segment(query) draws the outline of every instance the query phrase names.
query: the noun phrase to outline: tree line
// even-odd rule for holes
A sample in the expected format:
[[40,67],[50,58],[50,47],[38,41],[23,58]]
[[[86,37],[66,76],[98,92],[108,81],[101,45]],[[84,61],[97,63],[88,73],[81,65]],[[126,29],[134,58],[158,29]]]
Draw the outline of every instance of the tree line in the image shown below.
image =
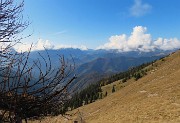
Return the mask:
[[[142,65],[135,67],[130,68],[130,69],[124,72],[121,72],[117,74],[111,76],[107,78],[105,78],[99,81],[94,84],[92,84],[87,87],[81,91],[74,94],[71,99],[67,102],[65,108],[64,107],[65,112],[69,110],[75,109],[81,106],[86,105],[90,103],[94,102],[99,99],[103,99],[102,98],[107,96],[107,92],[103,95],[101,87],[110,84],[116,81],[121,80],[123,83],[130,79],[134,78],[136,81],[147,74],[148,70],[149,69],[145,69],[147,66],[152,65],[156,60],[151,62],[145,63],[142,64]],[[115,88],[113,85],[112,92],[112,93],[115,92]]]

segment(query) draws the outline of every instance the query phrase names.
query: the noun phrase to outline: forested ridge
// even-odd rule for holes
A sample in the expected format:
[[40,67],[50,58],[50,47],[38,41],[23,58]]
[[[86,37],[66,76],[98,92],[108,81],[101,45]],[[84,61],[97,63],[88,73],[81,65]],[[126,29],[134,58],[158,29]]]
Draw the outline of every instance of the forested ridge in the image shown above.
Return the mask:
[[[86,105],[90,103],[94,102],[99,99],[101,99],[107,96],[107,91],[104,95],[102,92],[102,87],[106,85],[110,84],[116,81],[120,80],[124,83],[128,80],[133,78],[136,81],[142,77],[146,75],[149,70],[147,67],[147,66],[151,65],[153,66],[156,60],[151,62],[145,63],[142,64],[142,65],[135,67],[133,67],[128,70],[124,72],[121,72],[117,74],[111,76],[103,79],[99,81],[94,84],[92,84],[87,87],[81,91],[80,92],[76,92],[68,102],[63,109],[64,111],[65,112],[69,110],[72,110],[84,105]],[[113,85],[112,92],[115,92],[115,89]],[[161,58],[162,60],[164,59],[162,58]]]

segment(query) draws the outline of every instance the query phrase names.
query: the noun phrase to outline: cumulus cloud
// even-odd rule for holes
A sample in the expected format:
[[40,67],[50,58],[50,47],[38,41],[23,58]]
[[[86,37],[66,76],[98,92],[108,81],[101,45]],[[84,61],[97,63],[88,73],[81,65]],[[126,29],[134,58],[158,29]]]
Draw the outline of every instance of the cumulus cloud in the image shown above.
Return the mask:
[[150,12],[152,8],[152,6],[146,3],[142,3],[142,0],[135,0],[134,3],[134,5],[130,8],[129,12],[130,10],[130,15],[132,16],[139,17],[144,15]]
[[155,47],[160,49],[165,50],[179,49],[180,47],[180,40],[176,39],[178,38],[174,38],[168,39],[158,38],[154,43],[154,45]]
[[127,36],[124,34],[120,35],[111,36],[109,39],[110,42],[107,43],[103,45],[98,47],[97,49],[121,49],[119,50],[125,49],[127,44],[126,39],[127,41]]
[[155,49],[166,50],[171,50],[175,49],[180,48],[180,40],[176,39],[178,38],[167,39],[159,38],[153,42],[151,34],[148,34],[147,32],[147,28],[145,27],[139,26],[135,26],[137,27],[134,27],[132,32],[130,36],[128,36],[125,34],[112,36],[109,38],[109,42],[108,42],[103,45],[98,47],[97,49],[118,49],[118,50],[123,52],[130,51],[137,51],[137,50],[145,52],[154,51]]
[[29,51],[30,47],[31,49],[31,51],[37,51],[47,49],[53,49],[58,50],[56,49],[71,48],[85,50],[87,50],[87,47],[83,45],[79,46],[75,45],[54,45],[48,40],[39,39],[37,42],[38,43],[32,44],[29,43],[19,44],[14,47],[14,49],[19,52],[24,52]]

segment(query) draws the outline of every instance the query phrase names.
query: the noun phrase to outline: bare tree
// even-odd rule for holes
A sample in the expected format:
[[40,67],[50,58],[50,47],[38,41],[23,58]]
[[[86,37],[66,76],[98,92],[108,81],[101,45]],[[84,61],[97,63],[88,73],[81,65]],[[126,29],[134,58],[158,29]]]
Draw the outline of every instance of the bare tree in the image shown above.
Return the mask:
[[0,34],[1,50],[2,52],[7,53],[7,50],[16,44],[19,43],[22,38],[25,38],[20,35],[20,34],[22,31],[28,27],[29,23],[28,21],[23,21],[23,17],[22,13],[24,4],[24,1],[16,5],[15,6],[14,0],[0,0]]
[[27,123],[27,118],[38,116],[36,117],[44,116],[48,115],[63,109],[64,105],[68,99],[68,88],[73,81],[77,77],[72,75],[74,68],[75,64],[70,64],[65,60],[63,56],[59,56],[59,68],[54,68],[52,64],[51,59],[47,51],[45,57],[40,54],[38,59],[34,61],[29,61],[31,49],[25,53],[19,53],[13,52],[12,47],[21,41],[23,37],[19,34],[30,24],[27,22],[22,22],[23,18],[22,14],[24,2],[23,1],[19,4],[15,4],[13,0],[1,0],[0,3],[0,57],[0,121],[6,121],[14,123],[14,122],[21,123],[23,118]]
[[[40,55],[41,59],[44,59],[44,64],[40,59],[33,61],[33,65],[28,65],[29,53],[20,57],[18,56],[18,61],[15,56],[15,60],[19,62],[14,66],[14,60],[10,61],[6,67],[1,74],[0,89],[0,108],[3,112],[2,119],[6,117],[6,118],[12,122],[19,119],[26,119],[30,117],[37,116],[46,116],[47,114],[51,114],[61,109],[68,98],[68,94],[67,91],[68,87],[76,77],[75,76],[71,77],[72,73],[74,69],[74,65],[69,65],[64,59],[64,57],[60,57],[59,68],[52,68],[50,57],[48,55],[48,62],[44,57]],[[42,70],[44,66],[47,70],[43,71]]]

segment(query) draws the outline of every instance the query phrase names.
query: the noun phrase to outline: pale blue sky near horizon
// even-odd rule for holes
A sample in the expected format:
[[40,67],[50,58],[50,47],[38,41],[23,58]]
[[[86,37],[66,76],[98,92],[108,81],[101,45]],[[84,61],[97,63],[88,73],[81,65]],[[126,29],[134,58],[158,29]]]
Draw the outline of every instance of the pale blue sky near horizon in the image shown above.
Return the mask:
[[90,48],[95,48],[108,42],[110,37],[114,35],[119,35],[123,34],[130,35],[134,27],[138,26],[147,27],[147,33],[150,33],[153,39],[156,39],[160,37],[165,38],[176,38],[180,39],[180,34],[179,36],[180,28],[180,0],[25,0],[24,13],[24,17],[28,19],[31,23],[30,27],[23,33],[27,34],[32,33],[33,35],[29,38],[24,40],[31,42],[36,42],[40,38],[44,40],[48,40],[55,45],[59,44],[68,45],[84,45]]

